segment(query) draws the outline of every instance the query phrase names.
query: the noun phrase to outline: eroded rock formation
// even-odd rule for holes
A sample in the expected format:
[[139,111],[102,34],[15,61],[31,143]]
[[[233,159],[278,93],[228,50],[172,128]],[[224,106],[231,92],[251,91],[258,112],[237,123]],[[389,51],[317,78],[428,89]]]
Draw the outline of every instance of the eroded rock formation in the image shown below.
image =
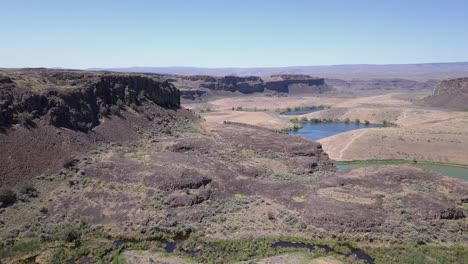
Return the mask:
[[25,71],[2,73],[3,75],[0,79],[0,126],[3,127],[22,122],[22,119],[46,118],[55,126],[68,128],[81,131],[88,131],[99,124],[99,119],[111,113],[112,109],[127,106],[140,106],[144,101],[149,101],[166,108],[180,108],[180,92],[171,83],[146,76],[135,74],[98,73],[92,72],[45,70],[25,70]]

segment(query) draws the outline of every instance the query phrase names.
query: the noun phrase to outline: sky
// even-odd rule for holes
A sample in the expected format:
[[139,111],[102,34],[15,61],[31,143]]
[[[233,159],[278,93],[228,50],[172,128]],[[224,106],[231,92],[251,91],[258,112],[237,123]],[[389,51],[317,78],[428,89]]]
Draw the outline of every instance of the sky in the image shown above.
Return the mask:
[[0,0],[0,67],[57,67],[70,68],[156,66],[241,67],[273,67],[346,64],[390,64],[468,61],[468,0],[327,0],[319,1],[307,0],[184,0],[151,1],[87,0],[72,1],[56,0]]

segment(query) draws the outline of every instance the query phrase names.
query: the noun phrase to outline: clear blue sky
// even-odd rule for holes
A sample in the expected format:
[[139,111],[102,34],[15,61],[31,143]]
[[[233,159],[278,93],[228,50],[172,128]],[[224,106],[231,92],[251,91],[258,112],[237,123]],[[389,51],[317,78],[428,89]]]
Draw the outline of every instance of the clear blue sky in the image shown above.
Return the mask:
[[64,67],[71,68],[149,66],[189,66],[212,67],[288,66],[373,63],[380,64],[434,62],[468,61],[468,0],[325,0],[321,1],[291,0],[285,1],[267,0],[184,0],[151,1],[69,0],[4,0],[0,6],[0,67]]

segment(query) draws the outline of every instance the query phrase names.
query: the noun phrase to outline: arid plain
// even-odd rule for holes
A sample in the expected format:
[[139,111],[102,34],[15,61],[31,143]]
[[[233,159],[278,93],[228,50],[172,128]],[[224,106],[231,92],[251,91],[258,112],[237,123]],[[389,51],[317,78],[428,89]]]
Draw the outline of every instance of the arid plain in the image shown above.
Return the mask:
[[[397,159],[425,161],[460,164],[468,164],[468,112],[439,109],[421,105],[420,101],[426,96],[430,96],[430,92],[411,94],[400,92],[391,92],[381,95],[367,95],[353,98],[334,96],[311,96],[267,97],[259,95],[216,99],[212,101],[195,104],[184,105],[195,110],[209,108],[213,111],[201,114],[206,120],[206,126],[210,127],[228,121],[244,123],[260,126],[272,129],[284,129],[292,126],[291,116],[282,115],[274,110],[279,108],[284,110],[288,108],[317,106],[324,105],[330,108],[318,112],[295,116],[299,119],[303,117],[339,120],[343,121],[348,117],[352,122],[356,119],[367,120],[371,123],[380,124],[385,121],[395,124],[395,127],[370,128],[351,131],[319,140],[331,159],[339,161]],[[247,111],[235,110],[240,106]]]

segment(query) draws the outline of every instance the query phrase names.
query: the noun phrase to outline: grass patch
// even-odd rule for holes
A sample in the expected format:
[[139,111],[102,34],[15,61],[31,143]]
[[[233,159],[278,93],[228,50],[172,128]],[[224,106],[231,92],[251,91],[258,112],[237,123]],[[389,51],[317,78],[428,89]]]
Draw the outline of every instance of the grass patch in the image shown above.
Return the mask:
[[451,247],[427,245],[421,245],[423,246],[411,247],[400,246],[380,248],[370,248],[366,249],[367,253],[374,257],[375,263],[384,263],[401,264],[405,263],[420,264],[453,264],[458,263],[460,264],[465,263],[468,258],[468,248],[456,245]]
[[30,239],[32,240],[27,240],[19,241],[11,245],[0,245],[0,260],[2,259],[14,257],[34,252],[40,249],[43,244],[39,239]]

